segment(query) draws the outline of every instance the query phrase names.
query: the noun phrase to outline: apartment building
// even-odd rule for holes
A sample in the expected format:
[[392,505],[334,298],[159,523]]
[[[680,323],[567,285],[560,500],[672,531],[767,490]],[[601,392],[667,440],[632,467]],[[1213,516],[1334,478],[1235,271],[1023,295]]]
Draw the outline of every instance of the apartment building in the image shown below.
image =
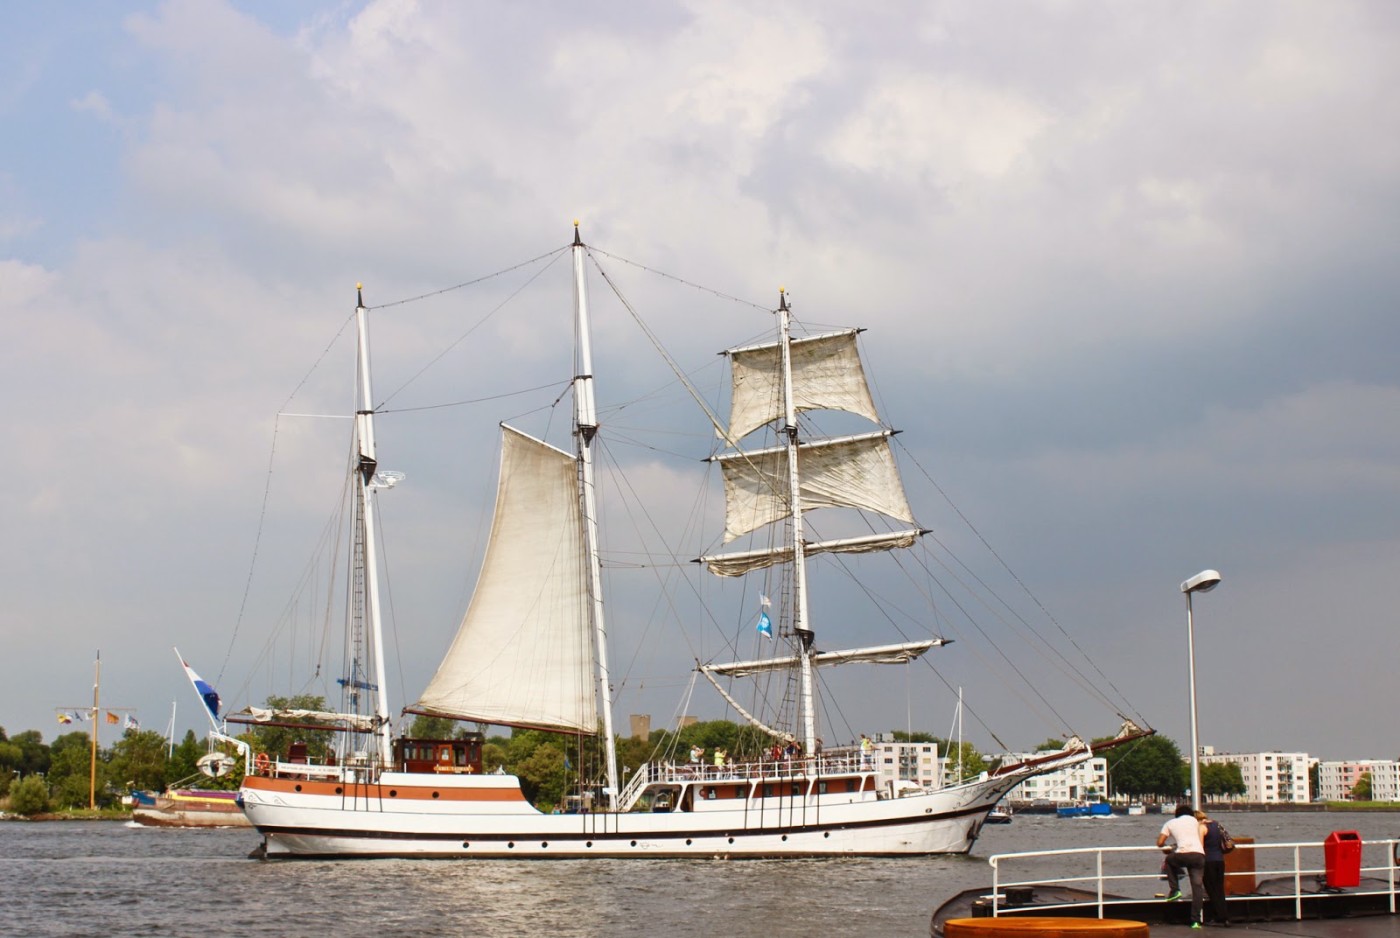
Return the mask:
[[1202,747],[1201,765],[1234,763],[1239,766],[1246,791],[1241,800],[1257,803],[1307,803],[1310,799],[1308,782],[1310,759],[1307,753],[1266,752],[1262,753],[1217,753],[1210,747]]
[[1320,798],[1325,801],[1351,800],[1353,787],[1363,774],[1370,773],[1371,793],[1369,800],[1378,801],[1400,801],[1400,762],[1392,760],[1353,760],[1349,761],[1323,761],[1318,763],[1318,784]]

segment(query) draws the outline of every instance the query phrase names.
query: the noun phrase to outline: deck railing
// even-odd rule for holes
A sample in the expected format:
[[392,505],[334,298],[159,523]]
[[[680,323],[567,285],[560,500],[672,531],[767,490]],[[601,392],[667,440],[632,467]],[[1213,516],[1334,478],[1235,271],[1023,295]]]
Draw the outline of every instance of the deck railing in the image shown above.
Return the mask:
[[873,759],[868,753],[864,761],[859,750],[840,749],[824,753],[817,756],[775,760],[760,760],[726,764],[722,766],[703,763],[646,763],[639,767],[625,787],[619,802],[619,810],[627,811],[636,803],[644,789],[650,784],[677,784],[699,781],[742,781],[816,778],[829,775],[875,770]]
[[[1159,848],[1135,845],[1020,852],[991,855],[988,861],[993,871],[991,915],[999,915],[1011,889],[1040,886],[1060,886],[1078,889],[1095,895],[1096,918],[1104,918],[1114,905],[1146,901],[1159,896],[1156,886],[1162,879],[1161,865],[1164,855]],[[1230,877],[1251,877],[1257,880],[1286,878],[1292,880],[1292,892],[1271,892],[1268,898],[1293,900],[1295,918],[1303,919],[1303,898],[1318,893],[1304,891],[1304,882],[1315,882],[1326,874],[1323,842],[1237,844],[1236,851],[1251,850],[1255,858],[1254,870],[1227,872],[1227,897]],[[1349,895],[1388,895],[1390,913],[1397,912],[1397,882],[1400,878],[1397,856],[1400,839],[1362,840],[1361,886],[1345,889]],[[1055,868],[1072,874],[1012,880],[1003,878],[1003,867],[1034,865],[1036,861],[1054,862]],[[1037,910],[1084,905],[1083,901],[1059,904],[1037,902]],[[1374,863],[1376,852],[1384,851],[1384,862]],[[1365,862],[1368,847],[1373,861],[1368,867]],[[1189,887],[1184,871],[1181,876],[1182,885]]]

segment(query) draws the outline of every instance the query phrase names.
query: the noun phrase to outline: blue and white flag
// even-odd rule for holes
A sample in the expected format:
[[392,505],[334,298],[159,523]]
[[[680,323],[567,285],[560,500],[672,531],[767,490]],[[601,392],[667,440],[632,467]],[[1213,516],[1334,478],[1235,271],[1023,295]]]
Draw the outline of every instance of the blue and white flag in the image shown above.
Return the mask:
[[135,730],[139,730],[140,726],[139,721],[133,716],[128,713],[125,717],[125,722],[124,729]]
[[211,716],[217,720],[221,703],[219,695],[210,684],[205,681],[181,658],[181,663],[189,679],[204,703]]
[[762,611],[756,626],[756,632],[765,636],[770,639],[773,639],[772,624],[770,618],[766,611]]

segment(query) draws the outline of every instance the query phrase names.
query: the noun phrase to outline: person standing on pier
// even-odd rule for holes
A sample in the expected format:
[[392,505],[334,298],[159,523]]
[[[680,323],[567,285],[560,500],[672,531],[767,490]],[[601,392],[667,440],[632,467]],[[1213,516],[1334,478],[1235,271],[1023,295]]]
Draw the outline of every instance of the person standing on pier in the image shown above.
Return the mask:
[[1225,867],[1224,832],[1219,822],[1210,819],[1204,811],[1196,811],[1195,816],[1202,826],[1203,851],[1205,859],[1203,881],[1209,902],[1213,924],[1224,927],[1229,927],[1225,890]]
[[1166,858],[1168,885],[1167,901],[1176,901],[1182,897],[1179,887],[1179,879],[1182,869],[1186,870],[1189,877],[1192,895],[1192,910],[1190,927],[1198,930],[1201,926],[1204,893],[1203,878],[1205,863],[1204,842],[1205,825],[1196,818],[1191,805],[1183,803],[1177,805],[1174,818],[1164,825],[1155,844],[1160,848],[1166,847],[1170,840],[1176,847]]

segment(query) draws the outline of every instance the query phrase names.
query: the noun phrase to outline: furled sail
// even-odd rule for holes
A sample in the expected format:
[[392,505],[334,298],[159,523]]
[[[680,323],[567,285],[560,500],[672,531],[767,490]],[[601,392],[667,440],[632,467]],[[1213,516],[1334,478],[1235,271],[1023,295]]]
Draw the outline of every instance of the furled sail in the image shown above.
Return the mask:
[[[864,553],[911,547],[925,531],[921,529],[904,529],[898,531],[830,540],[806,542],[803,546],[805,555],[809,557],[821,553]],[[721,576],[738,576],[779,563],[790,562],[794,552],[792,545],[703,556],[697,560],[706,564],[711,573]]]
[[350,729],[363,732],[371,731],[377,726],[373,715],[354,714],[303,709],[265,708],[250,706],[243,710],[227,715],[229,722],[248,724],[273,724],[277,722],[290,720],[303,721],[309,720],[330,725],[342,725]]
[[470,605],[450,649],[419,701],[408,709],[426,714],[495,724],[592,733],[597,731],[596,691],[592,679],[594,660],[590,629],[576,458],[504,425],[496,509],[486,556]]
[[[848,411],[878,423],[879,419],[867,382],[856,344],[857,329],[792,339],[790,345],[794,406],[799,411],[826,409]],[[758,428],[783,416],[781,343],[771,343],[730,350],[732,386],[729,433],[734,441]]]
[[[804,444],[797,451],[801,471],[800,494],[803,511],[825,507],[866,508],[908,523],[914,523],[888,440],[893,431],[883,431]],[[722,466],[726,496],[726,542],[789,515],[785,497],[788,475],[786,448],[772,448],[753,452],[729,453],[714,457]]]
[[[928,640],[829,652],[821,652],[810,655],[810,662],[813,667],[831,666],[853,663],[888,664],[902,664],[916,659],[932,648],[946,644],[951,640],[943,639]],[[765,659],[702,666],[699,670],[712,674],[725,674],[738,677],[792,669],[799,663],[794,655],[779,658]]]

